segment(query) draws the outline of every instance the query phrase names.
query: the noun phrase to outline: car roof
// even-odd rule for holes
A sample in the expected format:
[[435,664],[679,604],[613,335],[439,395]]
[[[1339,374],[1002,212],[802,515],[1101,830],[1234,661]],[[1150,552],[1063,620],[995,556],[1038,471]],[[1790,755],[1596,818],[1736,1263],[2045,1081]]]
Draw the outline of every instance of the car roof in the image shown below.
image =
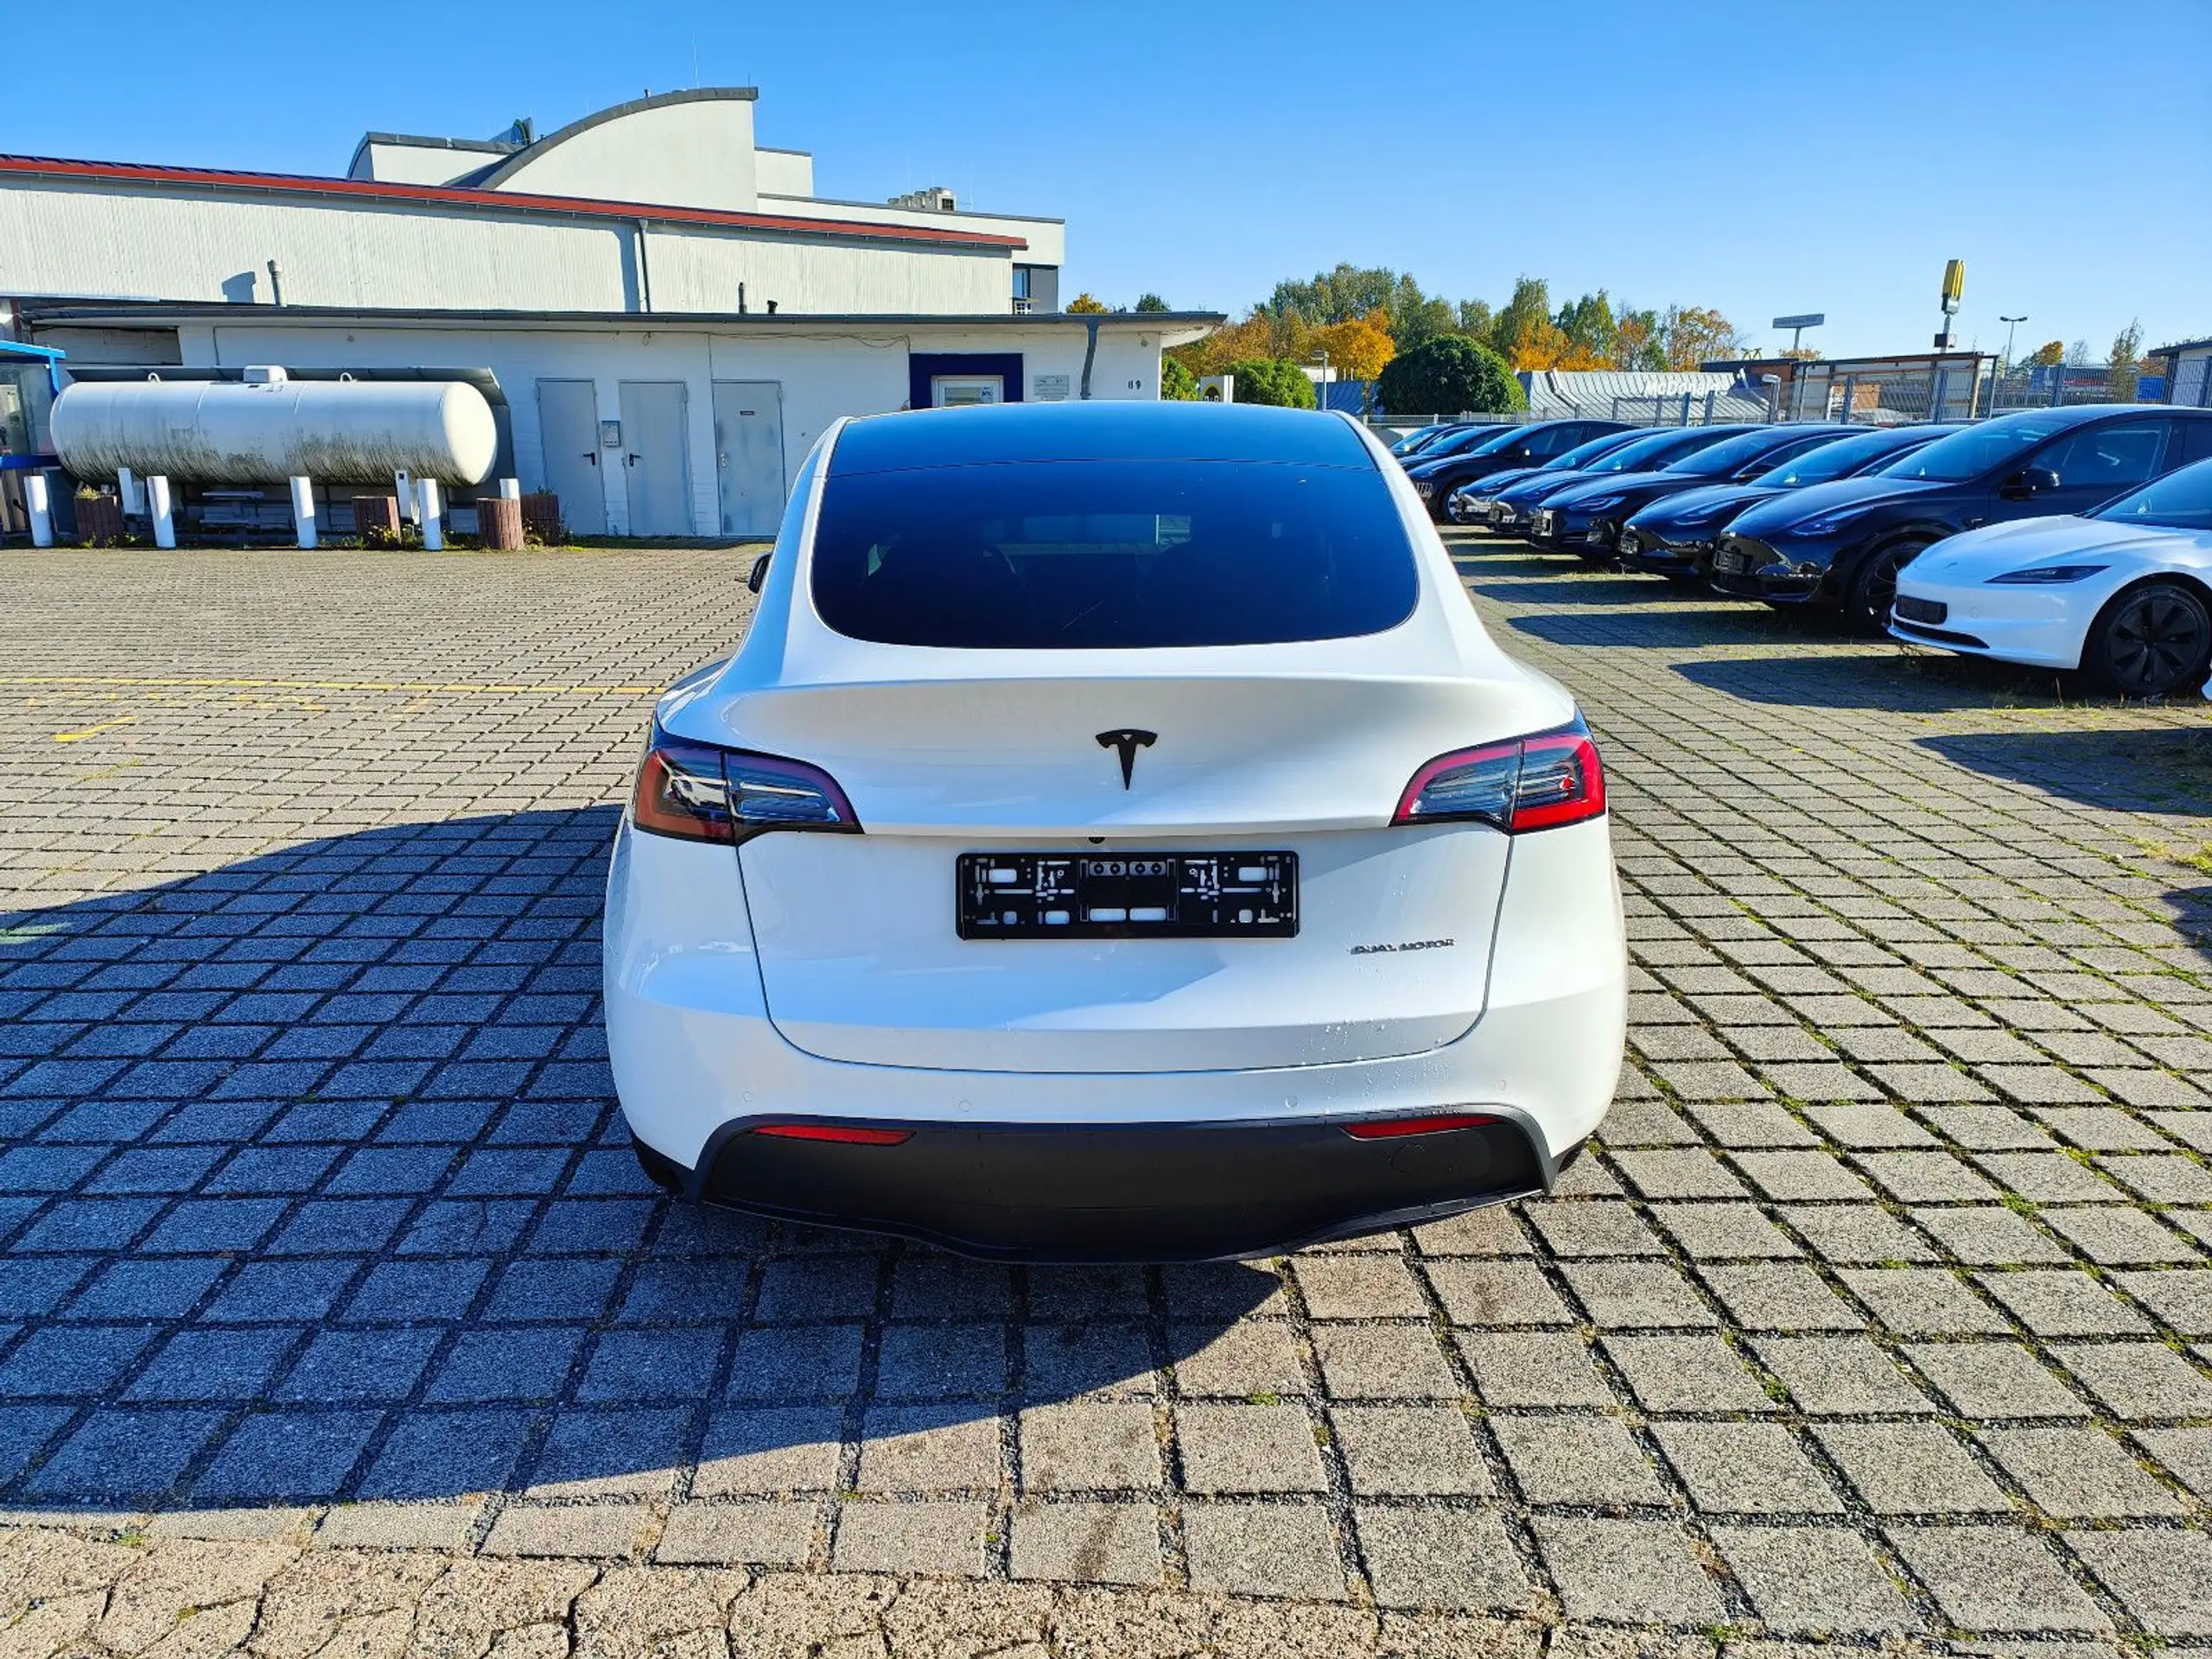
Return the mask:
[[1255,461],[1372,468],[1374,461],[1355,426],[1336,416],[1257,404],[1119,401],[1022,404],[912,411],[854,419],[839,431],[830,459],[830,476],[925,467],[1061,460]]
[[2212,410],[2178,405],[2113,403],[2008,410],[1983,423],[1992,423],[2016,416],[2061,416],[2061,425],[2083,424],[2099,419],[2133,415],[2177,415],[2196,417],[2212,417]]

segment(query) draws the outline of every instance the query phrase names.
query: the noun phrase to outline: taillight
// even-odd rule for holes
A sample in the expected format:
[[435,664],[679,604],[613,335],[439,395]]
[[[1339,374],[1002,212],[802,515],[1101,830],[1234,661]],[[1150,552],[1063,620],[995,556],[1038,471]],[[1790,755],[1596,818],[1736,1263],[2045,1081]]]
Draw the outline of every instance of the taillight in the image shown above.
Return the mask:
[[1484,1126],[1500,1121],[1493,1116],[1482,1114],[1439,1114],[1368,1121],[1344,1125],[1344,1132],[1353,1138],[1363,1140],[1389,1139]]
[[733,843],[769,830],[808,830],[857,832],[861,827],[836,780],[817,768],[791,760],[673,739],[656,727],[638,773],[632,802],[633,822],[639,830],[677,838]]
[[1394,824],[1478,821],[1516,834],[1581,822],[1602,815],[1606,807],[1602,764],[1586,728],[1579,717],[1571,725],[1551,731],[1444,754],[1422,766],[1405,789],[1393,819]]
[[887,1146],[900,1144],[912,1138],[912,1130],[820,1123],[778,1123],[754,1127],[752,1134],[775,1138],[861,1145]]

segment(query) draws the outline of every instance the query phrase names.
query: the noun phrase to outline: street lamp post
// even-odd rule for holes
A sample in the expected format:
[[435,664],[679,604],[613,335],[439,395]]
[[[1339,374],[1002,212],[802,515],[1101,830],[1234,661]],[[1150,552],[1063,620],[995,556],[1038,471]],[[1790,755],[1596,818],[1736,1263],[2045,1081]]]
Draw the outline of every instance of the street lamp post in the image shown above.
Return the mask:
[[2000,314],[1999,320],[2008,323],[2007,339],[2004,359],[2004,368],[2008,373],[2012,364],[2012,354],[2014,340],[2014,329],[2018,322],[2028,320],[2026,314],[2012,316]]

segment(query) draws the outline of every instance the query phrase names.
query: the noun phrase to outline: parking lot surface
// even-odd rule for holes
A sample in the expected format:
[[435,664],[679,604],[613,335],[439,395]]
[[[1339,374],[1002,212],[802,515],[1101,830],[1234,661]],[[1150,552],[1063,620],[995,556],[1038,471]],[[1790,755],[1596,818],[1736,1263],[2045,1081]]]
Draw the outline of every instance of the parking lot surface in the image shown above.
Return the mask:
[[1601,1142],[1553,1198],[1250,1266],[1122,1272],[995,1268],[861,1236],[811,1233],[673,1206],[640,1180],[613,1103],[597,1013],[602,858],[656,690],[741,632],[749,554],[48,553],[0,563],[0,1651],[351,1653],[1682,1654],[1833,1637],[1933,1649],[2066,1653],[2212,1642],[2212,738],[2203,712],[2061,702],[2050,685],[1822,633],[1492,543],[1455,543],[1476,601],[1502,640],[1579,693],[1606,753],[1635,967],[1629,1067]]

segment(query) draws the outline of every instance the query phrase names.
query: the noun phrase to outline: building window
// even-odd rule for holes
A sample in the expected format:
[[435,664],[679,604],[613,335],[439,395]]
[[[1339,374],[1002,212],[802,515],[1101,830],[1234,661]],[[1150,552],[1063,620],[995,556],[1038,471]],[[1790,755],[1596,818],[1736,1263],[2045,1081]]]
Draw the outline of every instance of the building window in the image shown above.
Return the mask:
[[1030,266],[1016,265],[1013,267],[1013,298],[1018,302],[1027,302],[1032,298],[1031,283],[1032,271]]

